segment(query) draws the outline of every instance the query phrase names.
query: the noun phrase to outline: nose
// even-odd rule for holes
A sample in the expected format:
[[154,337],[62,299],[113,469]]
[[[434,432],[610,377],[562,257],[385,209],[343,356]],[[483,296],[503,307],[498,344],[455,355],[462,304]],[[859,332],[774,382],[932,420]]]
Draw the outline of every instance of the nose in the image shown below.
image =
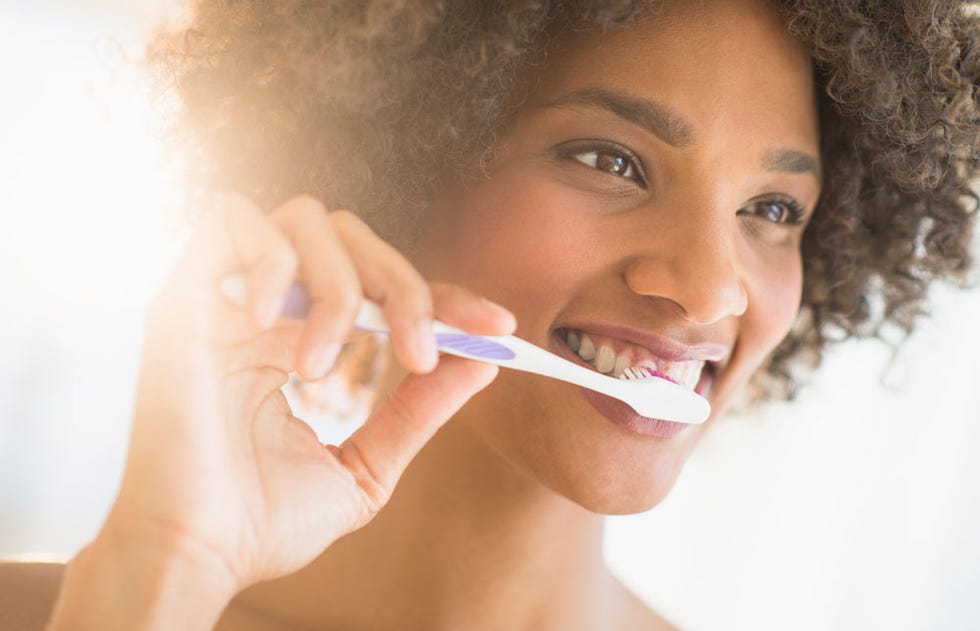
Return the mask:
[[748,292],[738,259],[735,224],[724,219],[725,213],[692,213],[682,217],[674,217],[635,233],[643,241],[641,254],[631,259],[624,274],[627,285],[634,292],[641,295],[669,300],[679,307],[684,318],[693,323],[704,325],[711,324],[729,316],[741,316],[748,306]]

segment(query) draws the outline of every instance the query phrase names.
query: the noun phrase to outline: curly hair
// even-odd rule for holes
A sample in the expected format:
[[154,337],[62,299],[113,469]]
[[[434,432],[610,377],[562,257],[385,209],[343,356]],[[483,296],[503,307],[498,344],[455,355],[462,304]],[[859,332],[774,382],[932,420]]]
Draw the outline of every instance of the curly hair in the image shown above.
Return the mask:
[[[444,176],[479,177],[513,105],[518,71],[544,46],[553,27],[614,29],[664,1],[477,0],[196,0],[191,25],[160,36],[150,48],[150,59],[182,101],[177,125],[196,151],[194,179],[201,189],[241,190],[269,207],[300,191],[318,196],[327,206],[353,209],[384,237],[410,249],[416,221]],[[971,262],[972,224],[979,202],[971,186],[980,158],[980,46],[980,12],[975,4],[940,0],[892,2],[786,0],[780,4],[790,31],[809,46],[816,73],[824,172],[823,193],[803,239],[804,285],[800,315],[793,330],[771,355],[756,381],[764,395],[792,398],[802,378],[818,365],[827,345],[852,337],[877,337],[893,343],[907,335],[924,312],[928,286],[939,278],[965,283]]]

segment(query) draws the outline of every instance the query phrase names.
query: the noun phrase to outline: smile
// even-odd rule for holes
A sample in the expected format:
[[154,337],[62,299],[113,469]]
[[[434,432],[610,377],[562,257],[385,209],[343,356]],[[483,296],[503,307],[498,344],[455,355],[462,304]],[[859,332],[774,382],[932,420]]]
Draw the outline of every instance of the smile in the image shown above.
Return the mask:
[[635,373],[663,378],[696,391],[701,391],[705,385],[703,377],[710,377],[714,370],[712,363],[703,358],[696,358],[677,360],[669,360],[657,355],[646,347],[623,340],[569,328],[556,330],[557,335],[585,363],[598,372],[617,378],[622,378],[624,373],[630,368]]

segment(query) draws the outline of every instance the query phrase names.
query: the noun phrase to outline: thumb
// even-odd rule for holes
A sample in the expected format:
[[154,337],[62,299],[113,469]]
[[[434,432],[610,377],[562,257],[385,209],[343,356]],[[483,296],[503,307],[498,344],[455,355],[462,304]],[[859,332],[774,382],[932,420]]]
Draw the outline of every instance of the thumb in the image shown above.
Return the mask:
[[476,393],[491,383],[499,370],[497,366],[457,357],[443,355],[433,372],[426,374],[411,374],[402,381],[364,424],[335,450],[337,457],[352,474],[374,510],[378,510],[386,503],[405,468],[437,430]]

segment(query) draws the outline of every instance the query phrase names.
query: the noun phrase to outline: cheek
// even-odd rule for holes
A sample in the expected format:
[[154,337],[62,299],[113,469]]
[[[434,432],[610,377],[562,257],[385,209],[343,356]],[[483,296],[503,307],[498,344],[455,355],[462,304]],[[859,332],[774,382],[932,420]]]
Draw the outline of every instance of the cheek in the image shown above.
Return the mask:
[[423,250],[422,272],[429,277],[456,283],[483,294],[513,310],[518,317],[519,331],[550,305],[558,308],[595,257],[594,250],[589,248],[588,229],[584,222],[573,220],[576,214],[570,206],[573,201],[547,184],[510,177],[485,185],[443,210],[426,233]]
[[764,272],[757,275],[749,289],[749,306],[743,318],[740,334],[740,347],[748,356],[748,372],[752,372],[782,340],[790,330],[798,312],[802,288],[802,264],[798,255],[792,254],[779,264],[765,266]]

